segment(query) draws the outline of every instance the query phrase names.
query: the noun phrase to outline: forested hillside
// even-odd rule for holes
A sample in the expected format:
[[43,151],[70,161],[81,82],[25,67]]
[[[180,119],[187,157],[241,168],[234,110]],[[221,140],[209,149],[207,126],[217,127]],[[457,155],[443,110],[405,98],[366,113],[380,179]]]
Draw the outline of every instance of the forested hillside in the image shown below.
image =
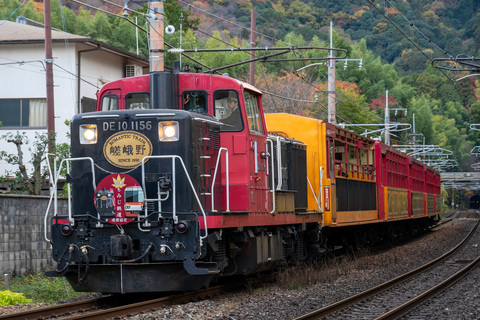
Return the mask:
[[[390,120],[413,124],[414,116],[417,139],[428,145],[436,145],[453,152],[442,169],[449,171],[471,171],[470,166],[480,160],[470,154],[470,150],[480,143],[477,132],[470,129],[470,123],[480,123],[480,84],[476,75],[455,81],[468,74],[436,69],[431,66],[431,60],[436,58],[480,56],[480,1],[474,0],[360,0],[338,1],[325,0],[305,1],[276,0],[271,1],[238,0],[180,1],[166,0],[166,24],[173,24],[177,30],[174,34],[165,36],[166,43],[176,47],[192,48],[250,47],[250,24],[251,10],[256,10],[256,46],[308,46],[329,47],[329,21],[334,23],[333,47],[347,49],[349,61],[337,60],[336,106],[338,122],[347,124],[382,123],[385,115],[386,92],[389,91]],[[264,108],[270,112],[288,112],[326,119],[327,92],[327,68],[323,64],[297,71],[310,62],[280,63],[256,63],[256,86],[264,91]],[[63,8],[58,0],[52,0],[52,17],[54,26],[62,30],[91,37],[133,52],[136,48],[135,26],[119,16],[109,15],[70,0],[62,1]],[[12,15],[22,2],[18,0],[4,0],[5,5],[0,10],[0,18],[14,20],[16,16],[23,15],[42,22],[42,2],[29,0]],[[191,55],[211,68],[249,59],[248,53],[240,52],[197,54]],[[107,1],[85,0],[81,2],[118,14],[122,13],[123,0]],[[248,80],[248,64],[226,70],[230,75],[244,80]],[[396,133],[391,142],[404,145],[412,141],[412,130]],[[146,56],[148,52],[147,35],[140,31],[139,46],[140,54]],[[133,21],[138,17],[138,26],[145,27],[145,16],[131,11],[128,18]],[[129,6],[139,12],[146,13],[146,5],[138,1],[130,1]],[[302,57],[327,57],[327,50],[303,53]],[[168,54],[166,63],[171,63],[179,55]],[[183,16],[181,45],[179,32],[181,12]],[[182,57],[182,63],[194,66],[194,62]],[[363,133],[366,128],[355,128]]]

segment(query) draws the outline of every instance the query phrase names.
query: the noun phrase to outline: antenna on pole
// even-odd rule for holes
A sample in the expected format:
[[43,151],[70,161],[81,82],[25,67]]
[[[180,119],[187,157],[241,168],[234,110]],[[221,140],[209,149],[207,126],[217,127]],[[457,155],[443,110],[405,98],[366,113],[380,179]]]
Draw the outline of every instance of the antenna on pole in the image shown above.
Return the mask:
[[390,145],[390,130],[389,126],[390,120],[388,94],[388,92],[390,91],[386,90],[386,98],[385,117],[385,123],[386,127],[385,132],[385,143],[388,145]]

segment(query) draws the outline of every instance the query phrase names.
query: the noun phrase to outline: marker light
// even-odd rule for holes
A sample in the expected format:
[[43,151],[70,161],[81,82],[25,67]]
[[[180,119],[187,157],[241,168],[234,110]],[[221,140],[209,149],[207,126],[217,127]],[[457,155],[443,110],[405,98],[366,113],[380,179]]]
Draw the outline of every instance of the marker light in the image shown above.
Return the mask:
[[169,121],[171,122],[160,122],[159,125],[159,140],[162,141],[178,141],[179,139],[179,127],[178,122],[174,121]]
[[66,236],[70,235],[72,231],[72,228],[68,225],[63,225],[61,229],[62,234]]
[[82,125],[79,127],[80,139],[80,143],[83,144],[93,144],[97,143],[97,129],[96,125]]
[[187,227],[186,223],[182,222],[181,222],[177,224],[177,231],[180,233],[185,233],[187,229]]

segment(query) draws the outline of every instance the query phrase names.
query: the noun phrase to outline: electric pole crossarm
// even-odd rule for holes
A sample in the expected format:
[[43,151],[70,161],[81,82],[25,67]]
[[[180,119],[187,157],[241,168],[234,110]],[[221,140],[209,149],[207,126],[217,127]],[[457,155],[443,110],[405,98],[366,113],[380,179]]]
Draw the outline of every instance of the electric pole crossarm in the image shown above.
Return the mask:
[[[431,65],[436,68],[445,70],[454,71],[469,71],[480,72],[480,58],[471,57],[469,58],[436,58],[431,61]],[[454,65],[442,66],[438,64],[440,62],[449,63]],[[468,67],[462,67],[467,65]]]
[[[198,48],[192,49],[187,49],[173,48],[167,51],[173,53],[188,52],[186,53],[208,52],[239,52],[246,51],[244,52],[257,51],[266,51],[264,52],[273,51],[286,51],[288,52],[302,50],[325,50],[329,51],[331,50],[345,53],[343,58],[346,58],[347,52],[345,49],[337,48],[330,48],[311,46],[303,46],[297,47],[293,46],[291,47],[259,47],[237,48],[232,47],[230,48],[200,49]],[[327,60],[331,58],[326,57],[324,58],[304,58],[292,59],[295,61],[299,61],[303,60],[307,61],[312,60],[312,61],[319,60]],[[341,57],[336,59],[343,59]]]

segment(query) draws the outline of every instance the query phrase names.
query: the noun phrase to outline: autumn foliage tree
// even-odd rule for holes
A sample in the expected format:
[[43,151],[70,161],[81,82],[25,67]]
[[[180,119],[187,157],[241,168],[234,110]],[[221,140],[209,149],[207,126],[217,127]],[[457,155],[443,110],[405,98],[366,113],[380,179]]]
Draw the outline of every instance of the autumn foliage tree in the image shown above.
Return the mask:
[[284,71],[283,76],[278,77],[273,74],[263,74],[257,82],[256,86],[263,91],[263,107],[266,112],[277,113],[282,112],[305,116],[309,116],[311,113],[312,107],[315,103],[314,97],[316,89],[315,85],[302,80],[298,75],[290,71]]

